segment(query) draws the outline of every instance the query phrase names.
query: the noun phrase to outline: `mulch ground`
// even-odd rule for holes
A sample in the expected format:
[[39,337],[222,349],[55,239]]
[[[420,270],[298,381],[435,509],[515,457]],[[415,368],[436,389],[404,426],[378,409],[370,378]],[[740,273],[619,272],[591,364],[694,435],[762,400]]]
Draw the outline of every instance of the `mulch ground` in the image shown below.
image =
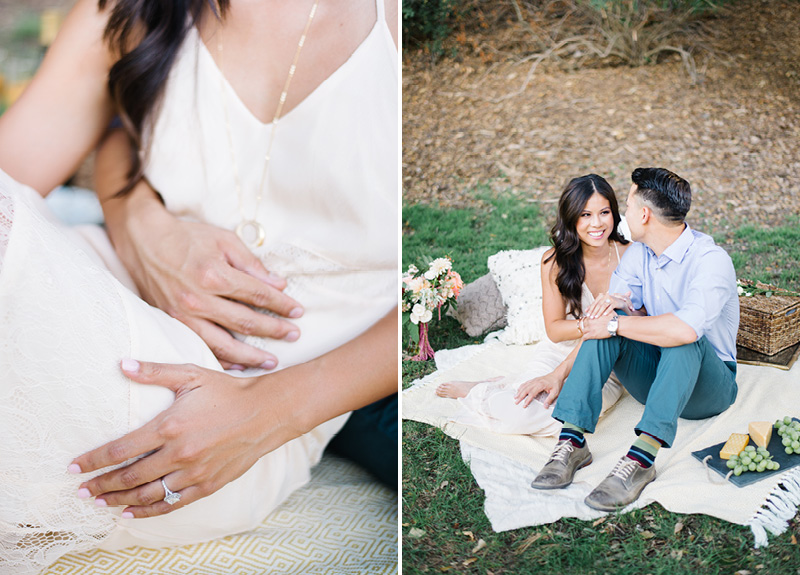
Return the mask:
[[665,166],[692,182],[694,195],[689,221],[702,230],[719,231],[747,222],[766,225],[786,222],[800,208],[800,48],[796,26],[800,19],[800,2],[793,0],[743,0],[708,23],[714,32],[709,53],[696,55],[700,77],[694,84],[677,56],[655,65],[640,67],[588,67],[568,72],[555,65],[540,64],[526,89],[518,95],[532,64],[491,46],[507,45],[509,36],[525,34],[513,21],[481,31],[478,39],[459,36],[463,46],[483,46],[479,53],[465,47],[435,63],[423,50],[406,50],[403,56],[403,202],[459,207],[480,205],[475,188],[484,184],[497,193],[511,191],[525,201],[539,202],[550,211],[567,180],[591,172],[605,176],[622,198],[630,187],[630,171],[639,166]]

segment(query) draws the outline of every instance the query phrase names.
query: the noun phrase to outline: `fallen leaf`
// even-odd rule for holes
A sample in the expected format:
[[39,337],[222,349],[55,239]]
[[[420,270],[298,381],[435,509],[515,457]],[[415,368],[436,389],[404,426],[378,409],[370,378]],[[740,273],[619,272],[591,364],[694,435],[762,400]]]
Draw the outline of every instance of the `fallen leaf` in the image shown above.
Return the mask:
[[751,575],[751,572],[748,570],[740,570],[734,573],[736,574],[733,575]]
[[684,551],[682,550],[672,550],[670,553],[670,557],[673,559],[680,561],[681,560],[684,553]]
[[442,490],[444,488],[448,485],[449,485],[449,481],[447,480],[446,480],[442,482],[438,488],[438,490]]
[[452,567],[450,566],[444,566],[439,568],[441,572],[446,572],[452,570]]
[[680,533],[684,527],[684,524],[680,521],[676,523],[674,527],[674,534],[676,534],[676,535]]
[[476,554],[485,547],[487,546],[486,542],[482,539],[479,539],[477,545],[473,548],[471,552],[472,554]]
[[469,558],[462,562],[463,567],[464,566],[468,566],[473,563],[477,561],[478,561],[478,559],[474,557],[470,558]]
[[604,516],[594,521],[592,524],[593,527],[596,527],[605,521],[606,521],[607,517],[608,516]]
[[403,523],[402,525],[403,527],[407,527],[411,524],[409,523]]
[[534,543],[540,539],[545,536],[540,532],[531,535],[519,546],[517,550],[515,550],[515,554],[520,554],[524,552]]
[[642,538],[647,540],[653,538],[654,534],[650,531],[649,530],[645,530],[640,533],[640,534]]
[[423,537],[426,533],[426,531],[422,529],[414,527],[410,529],[408,533],[408,537],[414,538],[418,538]]
[[797,545],[797,539],[795,535],[793,534],[792,533],[791,540],[791,544],[796,545]]
[[470,541],[474,541],[475,539],[473,532],[469,531],[462,531],[462,534],[468,537],[469,537]]

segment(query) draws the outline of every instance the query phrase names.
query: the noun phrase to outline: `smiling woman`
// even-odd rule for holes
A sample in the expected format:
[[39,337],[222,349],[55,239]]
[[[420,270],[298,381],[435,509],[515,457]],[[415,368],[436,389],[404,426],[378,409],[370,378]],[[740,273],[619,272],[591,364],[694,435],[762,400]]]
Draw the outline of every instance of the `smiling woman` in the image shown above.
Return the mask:
[[[543,254],[541,268],[542,310],[547,338],[536,345],[536,353],[523,371],[506,377],[477,382],[455,381],[442,383],[437,390],[438,396],[458,399],[462,409],[452,420],[508,434],[551,435],[557,432],[561,425],[551,417],[554,405],[580,346],[583,315],[594,303],[596,294],[607,291],[611,276],[629,242],[617,232],[620,216],[614,191],[605,179],[593,173],[570,181],[560,196],[557,219],[551,230],[551,241],[554,247]],[[603,410],[607,409],[620,397],[621,389],[613,380],[603,388]]]
[[[157,547],[199,542],[251,529],[304,483],[334,434],[348,427],[349,412],[373,405],[353,418],[360,431],[349,439],[380,446],[364,458],[365,464],[396,461],[396,438],[386,420],[396,421],[396,401],[379,401],[397,391],[397,255],[398,125],[397,2],[321,0],[251,2],[79,0],[29,88],[0,119],[0,434],[0,572],[33,573],[67,553],[94,548]],[[110,239],[98,228],[75,231],[50,217],[41,197],[64,180],[98,141],[97,186]],[[120,117],[122,127],[105,132],[113,115]],[[396,471],[381,478],[396,489]]]

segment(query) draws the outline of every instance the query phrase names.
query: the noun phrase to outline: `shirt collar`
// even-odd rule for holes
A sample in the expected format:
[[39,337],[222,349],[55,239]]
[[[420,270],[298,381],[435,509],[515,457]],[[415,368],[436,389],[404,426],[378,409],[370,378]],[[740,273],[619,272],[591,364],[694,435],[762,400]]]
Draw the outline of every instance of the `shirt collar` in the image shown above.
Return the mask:
[[694,235],[688,223],[685,223],[685,229],[677,239],[669,246],[665,250],[662,255],[677,263],[681,263],[694,240]]

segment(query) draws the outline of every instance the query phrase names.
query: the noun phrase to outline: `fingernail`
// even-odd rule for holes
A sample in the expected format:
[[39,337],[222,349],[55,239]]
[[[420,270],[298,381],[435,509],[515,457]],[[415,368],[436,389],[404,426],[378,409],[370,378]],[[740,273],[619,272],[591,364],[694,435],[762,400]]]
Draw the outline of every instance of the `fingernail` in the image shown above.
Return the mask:
[[106,501],[103,499],[95,499],[95,502],[94,502],[97,507],[106,507],[107,505]]
[[270,370],[275,368],[277,364],[278,363],[274,360],[270,359],[264,362],[260,367],[264,369]]
[[126,511],[122,513],[121,517],[124,519],[130,519],[134,518],[134,517],[133,513]]
[[86,499],[90,497],[91,497],[91,495],[90,491],[86,488],[80,488],[77,493],[78,498],[82,499]]
[[136,373],[139,371],[140,365],[138,361],[131,359],[123,359],[121,362],[121,367],[124,371],[132,373]]
[[286,341],[293,342],[297,340],[300,336],[300,335],[299,331],[297,331],[293,330],[288,333],[287,334],[283,339]]
[[82,471],[79,465],[75,463],[73,463],[69,465],[67,469],[68,473],[73,474],[78,474],[82,473]]
[[304,313],[304,309],[300,307],[296,307],[290,311],[288,316],[289,318],[296,319],[302,317],[303,313]]

